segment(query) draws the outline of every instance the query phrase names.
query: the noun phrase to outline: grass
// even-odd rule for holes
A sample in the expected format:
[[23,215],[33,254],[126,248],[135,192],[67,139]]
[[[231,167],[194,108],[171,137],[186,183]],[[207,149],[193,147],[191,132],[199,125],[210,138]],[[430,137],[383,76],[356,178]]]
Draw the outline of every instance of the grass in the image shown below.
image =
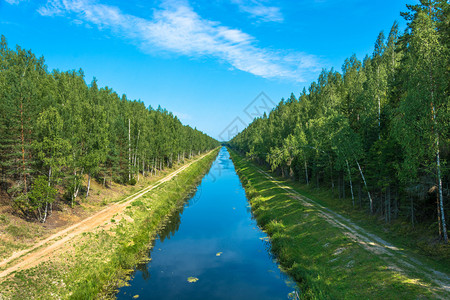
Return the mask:
[[324,189],[316,189],[297,182],[289,182],[289,185],[302,195],[314,200],[324,206],[329,208],[350,219],[359,226],[368,229],[373,233],[390,243],[395,245],[414,257],[419,259],[428,265],[444,273],[450,273],[450,245],[437,242],[437,224],[418,224],[413,228],[410,223],[401,218],[394,220],[390,223],[386,223],[383,218],[375,215],[371,216],[365,211],[358,208],[354,208],[351,204],[351,199],[336,199],[332,194],[330,190]]
[[10,255],[15,251],[18,251],[26,248],[32,243],[33,243],[41,237],[45,231],[43,227],[38,224],[34,223],[27,223],[26,221],[10,216],[12,215],[2,214],[0,216],[0,260]]
[[334,197],[331,190],[323,188],[319,189],[294,181],[283,179],[279,179],[288,183],[292,188],[304,196],[309,198],[322,205],[329,208],[350,219],[356,224],[365,228],[370,228],[371,232],[391,243],[410,252],[424,260],[429,264],[443,272],[450,273],[450,245],[437,242],[437,230],[438,226],[436,222],[432,223],[416,224],[414,228],[408,221],[401,217],[388,223],[378,215],[369,216],[368,212],[359,208],[359,204],[356,204],[357,207],[353,207],[351,203],[351,199],[338,199]]
[[75,238],[67,245],[62,253],[57,253],[52,259],[33,268],[18,272],[4,281],[0,283],[0,290],[4,299],[75,299],[114,298],[118,287],[126,284],[127,278],[135,266],[146,259],[152,241],[165,220],[183,204],[185,199],[193,190],[210,167],[213,160],[219,151],[215,150],[203,159],[193,164],[174,178],[136,200],[129,205],[123,213],[113,217],[109,223]]
[[[105,188],[101,182],[91,180],[91,194],[86,200],[84,192],[80,194],[74,208],[70,207],[70,203],[62,199],[58,199],[54,205],[53,211],[44,224],[40,223],[33,219],[29,220],[24,219],[7,204],[0,206],[0,261],[10,256],[16,251],[26,249],[34,245],[34,244],[67,227],[78,222],[104,208],[109,204],[123,201],[130,195],[141,190],[162,178],[179,167],[181,165],[174,165],[173,167],[158,172],[158,174],[152,176],[140,177],[140,181],[134,186],[124,185],[118,184],[113,182],[111,187]],[[87,183],[87,175],[84,182]],[[192,160],[186,160],[187,163]]]
[[[283,189],[257,171],[255,166],[232,151],[230,151],[234,164],[244,186],[257,222],[270,236],[272,247],[272,251],[282,266],[293,278],[297,283],[301,292],[301,299],[431,299],[437,297],[433,292],[433,286],[420,274],[403,273],[396,270],[394,266],[386,263],[382,256],[373,254],[347,236],[341,229],[330,224],[323,219],[316,207],[304,205]],[[291,185],[284,180],[284,185]],[[395,262],[395,257],[390,260]]]

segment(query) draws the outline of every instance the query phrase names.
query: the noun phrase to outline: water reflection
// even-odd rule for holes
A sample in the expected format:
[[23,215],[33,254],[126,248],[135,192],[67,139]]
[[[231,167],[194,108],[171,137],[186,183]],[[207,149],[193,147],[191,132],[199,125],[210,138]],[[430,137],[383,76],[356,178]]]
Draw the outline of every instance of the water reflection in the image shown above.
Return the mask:
[[[150,254],[151,260],[136,267],[129,286],[121,288],[117,296],[121,299],[132,299],[137,295],[142,299],[287,299],[288,295],[295,288],[295,284],[284,274],[279,269],[270,252],[270,244],[265,233],[260,230],[252,217],[250,208],[243,189],[227,151],[223,147],[208,173],[203,179],[194,196],[176,210],[161,230]],[[195,282],[189,282],[189,279],[199,279]]]
[[158,237],[160,241],[161,242],[165,242],[164,241],[167,237],[169,240],[171,236],[175,235],[179,228],[181,223],[181,214],[183,213],[185,205],[181,206],[179,206],[169,218],[166,222],[165,225],[160,228],[158,233]]

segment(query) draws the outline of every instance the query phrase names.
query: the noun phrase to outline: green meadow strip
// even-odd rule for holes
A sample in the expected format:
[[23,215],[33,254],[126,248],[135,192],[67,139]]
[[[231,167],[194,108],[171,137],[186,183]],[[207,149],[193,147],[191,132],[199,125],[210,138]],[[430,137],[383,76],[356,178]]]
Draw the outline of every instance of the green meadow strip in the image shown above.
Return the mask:
[[298,283],[300,299],[434,299],[441,296],[434,286],[426,282],[421,274],[405,273],[398,269],[394,264],[390,265],[383,258],[383,254],[377,255],[367,250],[344,233],[342,229],[331,224],[324,219],[317,207],[303,204],[290,193],[262,174],[256,166],[230,149],[231,156],[252,208],[253,213],[259,225],[270,237],[273,253],[282,267]]
[[145,261],[152,244],[159,230],[172,213],[175,213],[188,197],[194,193],[200,180],[209,169],[219,150],[217,149],[181,172],[171,180],[164,183],[149,193],[132,202],[121,215],[115,216],[105,225],[92,232],[85,233],[73,239],[65,249],[63,253],[58,253],[50,260],[30,269],[20,271],[14,274],[0,284],[0,299],[110,299],[115,298],[117,288],[126,284],[132,271],[136,266]]

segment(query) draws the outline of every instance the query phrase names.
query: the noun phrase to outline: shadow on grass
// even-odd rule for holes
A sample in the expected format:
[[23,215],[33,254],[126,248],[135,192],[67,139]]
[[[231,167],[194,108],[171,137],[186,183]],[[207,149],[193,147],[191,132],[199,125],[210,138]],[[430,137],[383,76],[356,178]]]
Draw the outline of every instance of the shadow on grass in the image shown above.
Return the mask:
[[237,172],[245,189],[257,222],[270,236],[273,253],[283,267],[293,278],[297,283],[301,291],[301,299],[402,299],[431,298],[435,296],[431,288],[413,275],[407,276],[398,270],[395,264],[389,265],[380,257],[366,250],[360,245],[347,236],[342,230],[325,221],[313,206],[304,206],[288,192],[277,185],[258,171],[252,164],[230,151]]

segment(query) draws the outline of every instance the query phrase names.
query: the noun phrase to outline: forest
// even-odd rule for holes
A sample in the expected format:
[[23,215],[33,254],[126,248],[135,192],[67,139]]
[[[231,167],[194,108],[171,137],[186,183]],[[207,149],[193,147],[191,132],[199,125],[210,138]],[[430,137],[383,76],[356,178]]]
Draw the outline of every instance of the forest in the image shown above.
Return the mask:
[[334,196],[351,202],[352,206],[384,219],[386,223],[402,217],[413,225],[420,223],[428,224],[435,229],[441,242],[448,243],[446,218],[450,209],[449,200],[450,113],[449,109],[450,67],[450,5],[446,0],[434,1],[421,0],[419,5],[407,5],[408,11],[400,14],[408,22],[404,33],[400,32],[398,23],[394,23],[387,37],[381,31],[376,40],[373,52],[361,61],[354,55],[344,61],[341,72],[333,70],[323,70],[316,81],[302,91],[298,98],[293,94],[287,99],[282,99],[270,113],[257,118],[244,130],[230,141],[230,146],[257,162],[268,166],[281,176],[298,180],[312,187],[331,189]]
[[17,46],[15,50],[8,47],[6,38],[2,35],[0,49],[0,196],[2,204],[10,205],[25,218],[45,222],[51,212],[53,202],[58,199],[74,207],[83,191],[83,197],[89,197],[91,178],[108,187],[113,182],[124,184],[135,184],[143,176],[154,174],[160,170],[218,146],[217,141],[198,130],[182,124],[178,118],[163,108],[146,107],[142,101],[131,101],[124,95],[120,96],[109,87],[99,88],[95,78],[87,85],[82,71],[48,71],[43,57],[38,58],[30,51]]

